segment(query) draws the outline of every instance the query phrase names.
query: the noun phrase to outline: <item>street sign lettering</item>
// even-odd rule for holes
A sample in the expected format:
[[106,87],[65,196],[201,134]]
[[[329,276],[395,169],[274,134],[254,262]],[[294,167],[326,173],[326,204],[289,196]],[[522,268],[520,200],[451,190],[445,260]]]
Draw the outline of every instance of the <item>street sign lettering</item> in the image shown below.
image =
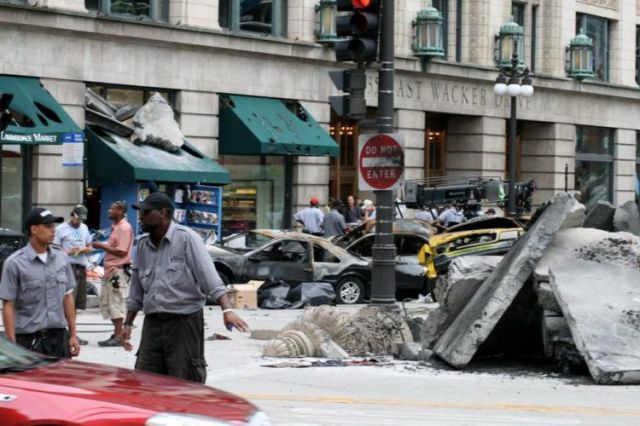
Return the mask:
[[359,142],[359,190],[386,190],[397,189],[402,185],[404,174],[404,140],[402,134],[381,134],[377,135],[361,135]]

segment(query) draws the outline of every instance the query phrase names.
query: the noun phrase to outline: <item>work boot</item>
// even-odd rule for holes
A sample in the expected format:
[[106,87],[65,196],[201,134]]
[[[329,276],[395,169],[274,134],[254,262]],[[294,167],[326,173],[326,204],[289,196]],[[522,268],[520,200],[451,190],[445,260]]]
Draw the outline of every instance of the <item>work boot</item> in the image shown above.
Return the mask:
[[122,343],[119,338],[118,339],[115,335],[111,335],[111,336],[108,340],[98,342],[98,345],[102,347],[113,347],[122,346]]
[[88,341],[83,339],[79,337],[77,337],[77,342],[78,340],[79,345],[83,345],[83,346],[88,344]]

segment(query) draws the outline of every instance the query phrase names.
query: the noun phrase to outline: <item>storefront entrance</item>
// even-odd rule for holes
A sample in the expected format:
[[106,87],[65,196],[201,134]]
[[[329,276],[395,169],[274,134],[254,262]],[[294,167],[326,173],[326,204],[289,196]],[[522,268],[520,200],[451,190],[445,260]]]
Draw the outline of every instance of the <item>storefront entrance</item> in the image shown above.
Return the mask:
[[1,194],[0,215],[0,228],[5,228],[17,231],[22,231],[22,219],[31,206],[31,175],[32,165],[33,147],[22,145],[0,145],[2,148],[2,153],[0,157],[0,166],[1,170],[0,179]]

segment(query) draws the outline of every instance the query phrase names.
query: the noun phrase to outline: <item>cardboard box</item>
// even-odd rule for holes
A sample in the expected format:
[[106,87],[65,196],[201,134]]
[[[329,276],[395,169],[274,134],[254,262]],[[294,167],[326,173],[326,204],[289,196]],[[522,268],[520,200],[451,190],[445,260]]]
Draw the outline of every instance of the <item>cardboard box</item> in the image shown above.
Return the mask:
[[250,281],[246,284],[233,284],[228,286],[229,293],[228,294],[232,307],[236,309],[257,309],[258,305],[257,292],[260,287],[265,281]]

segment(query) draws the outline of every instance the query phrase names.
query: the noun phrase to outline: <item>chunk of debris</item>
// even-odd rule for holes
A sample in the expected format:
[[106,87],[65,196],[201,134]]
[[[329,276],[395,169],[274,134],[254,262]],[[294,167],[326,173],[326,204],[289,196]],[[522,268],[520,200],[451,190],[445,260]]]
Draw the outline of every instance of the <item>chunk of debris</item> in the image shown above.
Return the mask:
[[430,348],[445,331],[475,293],[482,283],[493,271],[502,259],[502,256],[463,256],[457,258],[452,262],[446,275],[438,277],[438,281],[434,291],[439,302],[439,307],[428,314],[427,321],[423,324],[421,342],[426,348]]
[[586,228],[593,228],[605,231],[613,231],[613,222],[616,209],[610,202],[599,200],[592,208],[587,211],[583,227]]
[[133,137],[133,142],[137,144],[145,144],[154,145],[171,152],[178,152],[184,143],[184,136],[174,118],[174,113],[172,108],[162,97],[159,93],[155,92],[144,106],[138,110],[134,116],[133,121],[135,131]]
[[584,359],[595,382],[599,384],[640,384],[640,271],[628,268],[579,260],[567,260],[559,268],[551,268],[550,281],[556,297],[569,326],[577,348]]
[[452,366],[460,368],[465,366],[469,363],[480,346],[488,337],[502,316],[509,307],[532,272],[536,264],[550,244],[553,236],[559,229],[582,225],[584,218],[584,207],[569,194],[561,193],[555,196],[553,202],[548,205],[525,235],[521,237],[504,257],[498,266],[485,281],[435,345],[434,352]]
[[430,349],[424,348],[422,344],[417,342],[408,342],[404,343],[394,343],[392,346],[392,355],[396,358],[401,360],[412,361],[428,361],[432,357],[433,353]]
[[252,329],[251,332],[250,337],[251,339],[260,340],[270,340],[276,338],[281,332],[281,330],[258,329],[256,330]]
[[624,231],[629,232],[640,237],[640,213],[638,209],[638,206],[635,201],[628,201],[616,209],[613,220],[613,227],[616,232]]

